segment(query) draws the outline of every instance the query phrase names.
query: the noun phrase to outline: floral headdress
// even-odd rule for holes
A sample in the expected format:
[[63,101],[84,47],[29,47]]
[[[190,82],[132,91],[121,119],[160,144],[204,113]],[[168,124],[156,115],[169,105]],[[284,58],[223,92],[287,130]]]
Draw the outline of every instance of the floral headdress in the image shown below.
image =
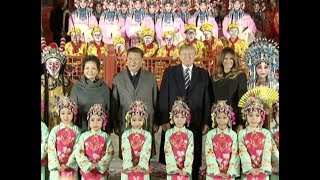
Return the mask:
[[133,102],[130,107],[127,113],[126,114],[125,118],[126,122],[126,127],[128,127],[130,123],[132,117],[137,114],[142,117],[145,121],[146,124],[148,117],[147,108],[146,104],[142,101],[141,100],[137,100]]
[[228,29],[237,28],[239,31],[240,25],[239,27],[239,23],[235,22],[233,23],[228,23]]
[[186,117],[186,122],[188,127],[191,121],[191,114],[190,110],[188,106],[183,100],[184,99],[180,97],[176,100],[175,100],[174,104],[173,104],[171,112],[169,114],[170,123],[173,124],[174,124],[174,120],[173,119],[174,115],[181,113],[182,115]]
[[280,69],[279,68],[279,48],[277,43],[272,40],[268,40],[264,38],[263,39],[259,38],[249,45],[249,47],[245,55],[246,63],[247,64],[250,76],[249,83],[249,89],[253,87],[255,87],[256,77],[256,66],[262,62],[264,62],[268,64],[270,71],[268,75],[268,87],[274,87],[276,83],[277,85],[277,79],[276,81],[275,76],[276,70]]
[[175,33],[172,31],[165,31],[162,36],[163,41],[166,37],[170,36],[174,37]]
[[259,99],[254,96],[250,96],[247,100],[246,104],[245,105],[241,111],[242,115],[242,117],[245,121],[247,119],[247,115],[254,111],[257,111],[261,116],[261,125],[263,125],[264,124],[266,112],[262,103]]
[[235,113],[233,112],[233,108],[226,103],[226,100],[220,100],[215,104],[213,105],[211,111],[212,126],[214,129],[215,123],[215,117],[220,113],[225,113],[230,119],[229,123],[229,127],[231,127],[232,123],[234,125],[236,124],[235,119]]
[[188,30],[192,29],[196,31],[197,28],[196,27],[194,24],[185,24],[185,32],[189,31]]
[[75,101],[71,98],[66,96],[59,96],[58,99],[56,109],[58,114],[60,113],[61,109],[66,108],[72,111],[73,115],[73,121],[76,121],[77,119],[78,110],[78,106]]
[[66,64],[66,57],[67,56],[63,55],[63,49],[64,44],[62,42],[66,39],[62,38],[61,39],[61,44],[59,49],[58,46],[56,43],[50,43],[47,47],[46,43],[45,38],[41,38],[41,45],[42,51],[41,56],[42,56],[41,60],[41,64],[44,64],[47,60],[51,58],[55,58],[59,60],[63,66],[64,65]]
[[93,33],[98,32],[102,33],[102,30],[100,26],[98,25],[95,25],[91,26],[91,34],[95,34]]
[[121,36],[114,36],[114,39],[113,37],[112,41],[115,47],[117,44],[121,44],[125,45],[125,39]]
[[202,24],[202,25],[200,29],[202,31],[208,31],[213,32],[213,25],[209,23],[205,22],[203,23]]
[[106,126],[108,122],[108,117],[106,113],[105,112],[104,106],[101,104],[96,104],[92,105],[88,112],[87,116],[87,120],[89,121],[92,115],[96,115],[100,116],[103,121],[103,126]]
[[141,28],[141,36],[140,34],[141,37],[150,36],[154,37],[154,30],[152,28],[144,26],[144,27]]

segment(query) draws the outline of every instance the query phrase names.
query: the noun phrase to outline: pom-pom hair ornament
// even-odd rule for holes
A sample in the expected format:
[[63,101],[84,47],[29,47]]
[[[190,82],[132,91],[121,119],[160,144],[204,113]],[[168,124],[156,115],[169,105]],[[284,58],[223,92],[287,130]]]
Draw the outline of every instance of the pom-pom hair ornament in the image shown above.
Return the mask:
[[148,117],[147,108],[146,104],[142,101],[141,100],[137,100],[135,101],[131,104],[129,109],[127,113],[126,114],[125,118],[126,122],[126,127],[128,127],[131,121],[131,119],[133,116],[138,114],[140,116],[145,120],[145,124],[146,124]]
[[216,121],[215,118],[217,117],[219,113],[225,113],[230,119],[229,123],[229,127],[231,127],[231,125],[235,125],[236,124],[235,119],[235,113],[233,112],[233,108],[226,103],[226,100],[218,100],[217,103],[212,106],[211,113],[212,124],[212,128],[214,128],[216,124],[215,125]]
[[[41,56],[42,56],[41,60],[41,64],[44,64],[47,60],[51,58],[55,58],[59,60],[63,66],[64,65],[66,64],[66,56],[64,55],[63,54],[64,45],[63,42],[61,43],[60,47],[55,43],[51,43],[48,45],[46,45],[46,41],[44,37],[42,37],[41,40],[41,45],[42,51]],[[64,38],[61,38],[62,42]]]
[[243,120],[247,120],[247,115],[254,111],[258,112],[261,116],[261,125],[263,125],[265,120],[266,112],[262,103],[259,99],[254,96],[249,96],[245,105],[241,111]]
[[108,117],[106,113],[105,112],[104,108],[102,104],[94,104],[89,110],[87,116],[87,120],[89,121],[91,116],[93,115],[97,115],[100,116],[103,121],[103,126],[106,126],[108,122]]
[[174,103],[172,107],[172,109],[170,113],[169,114],[170,123],[173,124],[174,124],[174,119],[173,121],[174,115],[181,113],[179,114],[181,114],[186,117],[186,122],[188,127],[191,121],[191,114],[190,110],[188,106],[183,100],[183,98],[179,97],[178,98]]

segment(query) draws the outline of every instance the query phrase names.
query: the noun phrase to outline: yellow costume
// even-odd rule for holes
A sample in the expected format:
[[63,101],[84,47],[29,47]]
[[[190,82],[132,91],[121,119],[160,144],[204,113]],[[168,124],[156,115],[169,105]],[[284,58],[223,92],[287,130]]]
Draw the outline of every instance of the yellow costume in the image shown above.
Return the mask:
[[67,56],[78,56],[85,55],[87,52],[87,43],[81,41],[80,38],[81,34],[81,30],[78,28],[71,28],[67,35],[72,36],[76,36],[78,37],[74,37],[78,39],[76,44],[72,41],[66,43],[65,46],[64,55]]
[[[196,58],[202,58],[204,53],[204,43],[196,38],[191,41],[190,41],[187,39],[184,40],[178,44],[179,49],[182,45],[186,44],[189,44],[194,46],[196,50]],[[187,32],[187,31],[192,29],[193,30],[196,32],[196,26],[193,24],[186,24],[185,27],[185,32]]]
[[[226,47],[232,47],[235,51],[237,55],[241,62],[240,65],[241,65],[241,69],[245,71],[248,76],[247,66],[245,62],[245,53],[246,53],[248,49],[248,45],[245,40],[241,39],[238,37],[234,39],[229,38],[228,40],[223,42],[225,48]],[[237,23],[232,23],[228,25],[228,29],[235,28],[237,28],[239,31],[239,24]]]
[[94,41],[91,42],[88,47],[87,54],[90,55],[94,55],[100,57],[106,57],[108,53],[107,52],[107,46],[101,39],[97,41],[94,36],[95,31],[96,32],[100,32],[102,36],[102,30],[99,25],[96,25],[91,28],[92,34],[91,32],[93,39],[94,37]]
[[[172,57],[174,59],[178,57],[179,55],[179,49],[177,47],[172,44],[171,45],[169,48],[167,44],[166,45],[160,48],[157,53],[156,57]],[[162,36],[163,41],[164,40],[168,37],[172,37],[172,39],[173,41],[174,33],[173,31],[165,31]]]
[[[155,56],[159,47],[157,43],[153,42],[147,45],[146,45],[144,41],[143,43],[139,43],[135,46],[141,49],[144,53],[144,57],[151,57]],[[148,27],[142,27],[141,29],[141,33],[140,37],[151,36],[154,40],[154,30]]]
[[115,36],[112,40],[113,44],[115,47],[115,52],[116,56],[121,57],[127,57],[127,52],[125,48],[125,39],[123,37],[119,36]]
[[213,29],[213,25],[208,23],[203,23],[200,29],[203,32],[207,31],[211,33],[211,35],[210,40],[204,40],[204,57],[209,58],[217,58],[217,50],[219,47],[223,48],[223,44],[221,40],[217,38],[216,38],[212,35]]

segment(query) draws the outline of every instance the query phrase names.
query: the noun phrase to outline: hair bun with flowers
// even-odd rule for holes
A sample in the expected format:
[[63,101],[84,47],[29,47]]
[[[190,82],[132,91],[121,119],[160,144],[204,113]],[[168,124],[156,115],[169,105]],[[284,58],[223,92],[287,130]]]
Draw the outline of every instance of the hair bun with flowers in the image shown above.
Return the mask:
[[106,126],[108,122],[108,117],[106,113],[105,114],[104,106],[101,104],[96,104],[92,105],[88,112],[87,116],[87,120],[89,121],[92,115],[97,115],[101,117],[103,121],[103,126]]
[[71,98],[67,96],[63,96],[63,95],[58,97],[57,105],[58,111],[57,113],[60,114],[58,113],[62,110],[60,109],[66,108],[72,111],[73,115],[73,121],[76,121],[77,119],[78,110],[78,106],[75,101]]
[[128,127],[130,123],[132,117],[137,114],[141,116],[143,118],[144,118],[146,124],[148,117],[147,107],[146,105],[143,101],[139,100],[137,100],[133,102],[130,107],[127,113],[126,114],[125,118],[126,122],[126,127]]
[[191,113],[189,108],[187,104],[182,100],[185,100],[181,97],[178,97],[177,101],[176,99],[172,107],[172,109],[170,113],[169,114],[170,123],[174,125],[173,116],[180,113],[184,116],[186,117],[186,122],[188,127],[191,121]]
[[226,103],[228,101],[226,100],[220,100],[215,104],[213,105],[211,111],[212,126],[214,129],[215,123],[215,117],[220,113],[225,113],[230,119],[229,123],[229,127],[231,127],[232,123],[234,125],[236,124],[235,119],[235,113],[233,112],[233,108]]

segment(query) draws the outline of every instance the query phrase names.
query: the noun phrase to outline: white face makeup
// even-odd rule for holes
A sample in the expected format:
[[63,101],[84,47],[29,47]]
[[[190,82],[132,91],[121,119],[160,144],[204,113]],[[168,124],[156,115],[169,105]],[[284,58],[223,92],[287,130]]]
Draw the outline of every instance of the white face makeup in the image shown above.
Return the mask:
[[186,35],[188,40],[191,41],[195,39],[196,35],[196,31],[192,29],[190,30],[188,30]]
[[58,77],[61,66],[61,62],[58,59],[54,58],[49,58],[45,63],[47,71],[48,71],[48,75],[49,73],[52,77],[56,78]]
[[167,36],[165,39],[165,43],[169,46],[173,45],[173,36]]
[[153,40],[153,37],[151,36],[147,36],[143,37],[143,38],[146,45],[151,44]]
[[100,32],[94,32],[93,35],[94,40],[98,42],[100,42],[102,39],[102,33]]
[[207,39],[207,41],[211,39],[212,33],[213,32],[207,31],[203,31],[203,32],[205,39],[206,41]]
[[229,31],[230,37],[234,39],[238,37],[239,32],[238,28],[233,28],[229,29]]

